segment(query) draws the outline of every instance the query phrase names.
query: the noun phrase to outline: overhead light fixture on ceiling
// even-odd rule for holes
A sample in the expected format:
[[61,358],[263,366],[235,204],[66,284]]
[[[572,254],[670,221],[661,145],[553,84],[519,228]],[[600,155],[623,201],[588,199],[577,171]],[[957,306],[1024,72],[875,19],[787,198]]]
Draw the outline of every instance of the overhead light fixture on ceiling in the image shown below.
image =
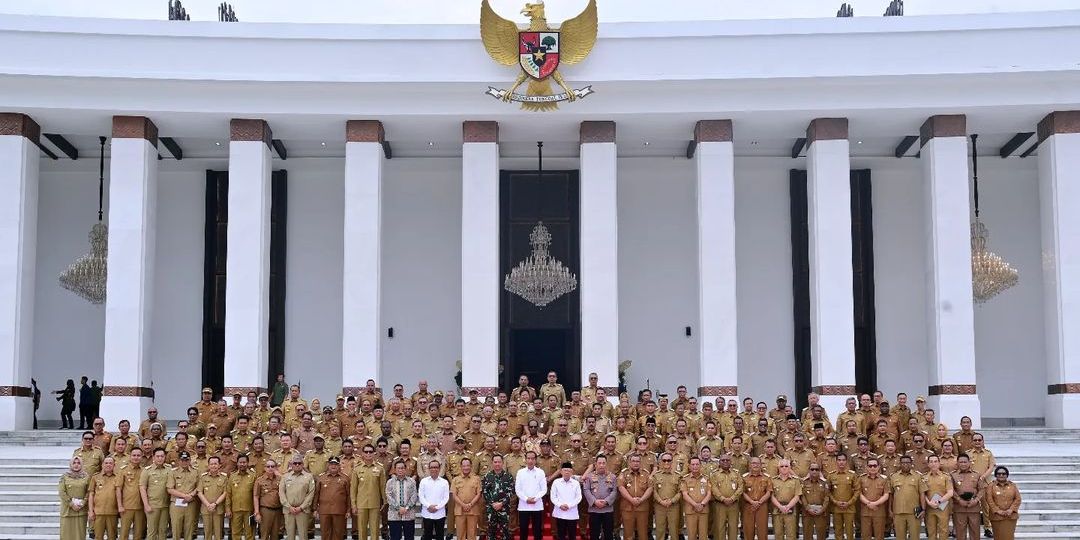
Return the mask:
[[59,275],[59,282],[62,287],[95,304],[101,304],[105,302],[106,297],[108,228],[102,221],[104,162],[104,153],[106,137],[99,137],[101,154],[99,158],[99,188],[98,221],[92,227],[89,234],[89,239],[91,248],[89,252],[81,256]]
[[976,303],[982,304],[1018,283],[1018,271],[988,247],[989,237],[988,228],[980,221],[977,146],[977,135],[971,135],[973,180],[974,210],[975,219],[971,224],[971,261],[973,296]]

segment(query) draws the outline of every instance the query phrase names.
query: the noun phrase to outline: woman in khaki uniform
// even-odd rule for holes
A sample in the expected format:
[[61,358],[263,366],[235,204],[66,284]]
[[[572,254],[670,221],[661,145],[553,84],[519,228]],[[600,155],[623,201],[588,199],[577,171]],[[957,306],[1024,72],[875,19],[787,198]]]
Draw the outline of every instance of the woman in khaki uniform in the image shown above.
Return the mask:
[[990,511],[990,519],[995,540],[1014,540],[1019,508],[1021,504],[1021,495],[1016,485],[1008,480],[1009,472],[1005,466],[997,466],[994,473],[995,481],[987,489],[987,501]]
[[82,460],[78,457],[73,457],[70,463],[70,469],[59,479],[58,491],[61,504],[60,519],[60,540],[85,540],[86,536],[88,511],[87,506],[87,500],[90,478],[82,469]]

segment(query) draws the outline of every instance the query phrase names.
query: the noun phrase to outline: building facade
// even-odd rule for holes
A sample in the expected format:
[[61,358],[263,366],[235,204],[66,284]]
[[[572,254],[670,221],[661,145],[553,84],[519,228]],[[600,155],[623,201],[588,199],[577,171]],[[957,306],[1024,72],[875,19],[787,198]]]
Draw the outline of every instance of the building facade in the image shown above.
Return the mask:
[[[139,418],[151,402],[175,419],[206,384],[222,391],[264,389],[279,370],[313,397],[355,392],[371,377],[384,387],[426,378],[434,388],[452,388],[460,360],[462,387],[489,393],[516,382],[516,373],[555,370],[572,385],[597,372],[602,387],[617,388],[621,360],[633,362],[624,376],[629,389],[688,387],[703,398],[818,393],[834,414],[854,391],[924,394],[950,427],[964,414],[986,423],[1037,422],[1074,428],[1080,423],[1080,209],[1080,11],[995,15],[601,25],[599,41],[587,61],[563,71],[568,81],[592,85],[595,94],[549,113],[527,113],[483,93],[517,75],[487,58],[475,25],[399,26],[184,23],[0,16],[0,45],[13,53],[0,68],[0,415],[0,429],[26,428],[31,419],[30,378],[46,393],[83,374],[103,382],[106,422]],[[503,292],[503,275],[527,253],[527,231],[540,219],[552,223],[554,253],[578,275],[579,288],[542,311]],[[109,227],[107,301],[95,306],[59,287],[56,276],[88,249],[86,233],[97,217],[97,136],[106,136],[104,217]],[[974,304],[971,283],[971,134],[978,134],[981,219],[991,230],[991,247],[1020,271],[1019,284],[985,304]],[[544,141],[546,176],[537,178],[536,141]],[[45,395],[39,418],[55,417],[57,405]]]

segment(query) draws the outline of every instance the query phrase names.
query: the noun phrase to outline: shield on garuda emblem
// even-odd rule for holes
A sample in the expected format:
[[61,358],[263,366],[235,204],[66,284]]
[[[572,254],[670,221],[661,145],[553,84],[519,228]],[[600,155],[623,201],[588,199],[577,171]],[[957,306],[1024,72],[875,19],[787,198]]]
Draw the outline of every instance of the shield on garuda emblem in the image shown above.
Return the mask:
[[545,79],[555,71],[559,63],[559,32],[519,32],[519,62],[525,73],[535,79]]

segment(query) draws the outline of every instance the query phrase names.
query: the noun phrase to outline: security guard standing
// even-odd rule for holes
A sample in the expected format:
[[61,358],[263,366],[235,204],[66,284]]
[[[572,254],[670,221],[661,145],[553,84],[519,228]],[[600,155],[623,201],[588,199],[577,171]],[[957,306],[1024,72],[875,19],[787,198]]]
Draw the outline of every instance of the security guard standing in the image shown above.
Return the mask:
[[743,476],[737,471],[732,468],[731,456],[723,453],[719,458],[719,469],[710,477],[710,484],[712,496],[711,511],[713,540],[737,540],[739,536],[740,503],[744,490]]
[[790,461],[783,459],[778,462],[779,475],[772,479],[772,491],[771,500],[773,509],[772,516],[776,540],[795,540],[797,533],[797,516],[796,509],[802,489],[802,483],[792,474]]
[[[650,500],[653,488],[647,472],[642,469],[642,462],[641,455],[631,454],[628,460],[629,466],[620,473],[617,480],[620,497],[620,507],[624,529],[623,540],[630,540],[633,532],[634,540],[648,540],[647,532],[651,507]],[[708,505],[705,505],[706,520],[707,522]],[[707,535],[707,524],[705,527]]]
[[655,513],[655,534],[656,540],[665,540],[665,531],[667,535],[667,540],[679,540],[681,504],[681,497],[680,476],[672,471],[673,455],[667,452],[660,454],[660,466],[652,475],[650,480],[653,490],[653,497]]
[[167,486],[168,492],[172,499],[169,514],[173,538],[184,538],[188,540],[193,540],[198,520],[199,502],[197,498],[197,492],[199,477],[198,471],[191,467],[190,455],[185,451],[179,454],[179,466],[169,472]]
[[327,540],[343,540],[346,530],[346,517],[350,510],[349,498],[350,494],[350,479],[340,472],[340,459],[336,455],[327,461],[327,471],[319,476],[317,480],[316,493],[313,504],[313,511],[318,513],[321,524],[321,537]]
[[241,454],[237,459],[237,470],[230,475],[228,479],[227,494],[225,504],[225,514],[230,517],[230,533],[233,540],[254,540],[250,519],[254,513],[253,493],[256,476],[249,466],[249,455]]
[[223,523],[226,507],[224,503],[227,497],[228,477],[221,469],[221,459],[217,456],[211,456],[208,461],[209,470],[200,476],[197,485],[197,494],[201,503],[205,540],[224,540]]
[[808,476],[802,482],[802,492],[800,498],[802,511],[803,540],[826,540],[829,526],[829,490],[827,482],[821,475],[821,465],[813,462],[808,469]]

